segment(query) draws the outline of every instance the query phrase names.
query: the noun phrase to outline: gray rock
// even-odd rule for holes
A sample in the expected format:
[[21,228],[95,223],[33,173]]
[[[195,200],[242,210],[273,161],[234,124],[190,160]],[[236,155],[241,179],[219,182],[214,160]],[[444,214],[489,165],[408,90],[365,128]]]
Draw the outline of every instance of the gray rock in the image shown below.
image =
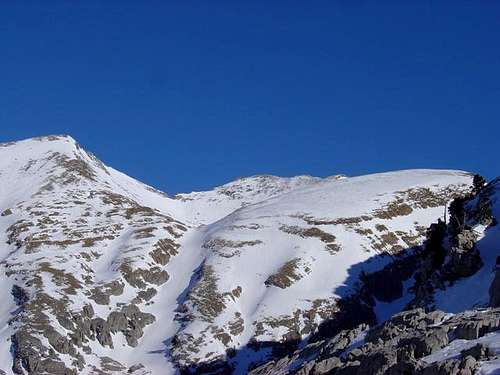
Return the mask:
[[125,337],[128,345],[132,347],[136,347],[138,344],[138,340],[143,334],[142,328],[136,327],[135,328],[127,330],[125,333]]
[[458,325],[454,332],[456,338],[461,339],[471,340],[479,338],[480,326],[481,328],[482,324],[480,321],[476,321],[472,322],[464,322],[459,325],[459,327]]
[[313,373],[311,372],[314,366],[314,363],[312,362],[308,362],[299,370],[297,371],[295,375],[308,375]]
[[335,375],[359,375],[360,363],[356,361],[348,363],[343,367],[335,371]]
[[463,229],[462,231],[457,234],[455,239],[456,245],[459,249],[464,250],[470,250],[474,249],[477,236],[472,229]]
[[[456,328],[453,332],[456,338],[470,340],[479,338],[483,336],[487,333],[500,329],[500,321],[499,312],[492,312],[487,313],[479,314],[473,317],[466,317],[456,323]],[[449,323],[455,323],[453,320]]]
[[164,270],[157,266],[146,269],[139,268],[133,269],[128,265],[122,265],[121,270],[124,278],[131,286],[142,289],[146,289],[148,283],[156,285],[161,285],[167,281],[168,281],[169,277],[168,273]]
[[368,332],[366,339],[367,342],[372,342],[376,343],[380,340],[385,342],[391,340],[396,337],[400,337],[403,332],[420,328],[424,329],[427,325],[425,318],[427,317],[424,310],[420,308],[412,310],[405,311],[395,315],[388,321],[381,325],[374,328]]
[[368,328],[368,325],[362,324],[357,327],[351,330],[344,330],[339,333],[332,338],[326,341],[323,350],[324,355],[331,355],[329,356],[337,355],[337,356],[341,354],[360,333]]
[[448,345],[450,341],[458,338],[475,339],[500,328],[500,308],[483,311],[471,311],[458,314],[444,321],[444,312],[436,311],[427,313],[422,309],[416,309],[395,314],[390,320],[372,329],[367,333],[364,344],[346,353],[346,350],[365,327],[344,331],[330,339],[311,343],[293,353],[259,367],[250,373],[256,375],[293,374],[313,374],[370,375],[385,374],[392,375],[407,374],[430,375],[465,375],[474,373],[477,361],[487,359],[490,354],[486,347],[479,345],[462,352],[463,359],[459,360],[455,359],[432,364],[425,363],[419,359],[433,353]]
[[127,373],[131,374],[144,368],[144,365],[140,363],[138,364],[133,365],[128,368]]
[[143,328],[148,325],[153,323],[156,320],[153,314],[141,312],[136,305],[129,305],[122,308],[122,311],[129,320],[133,322],[133,324],[139,327]]
[[474,374],[477,363],[475,359],[471,357],[468,357],[461,360],[451,359],[453,360],[447,360],[439,363],[435,363],[425,368],[417,374],[422,375],[470,375]]
[[387,371],[387,375],[393,375],[412,374],[416,374],[423,369],[423,365],[417,361],[413,359],[409,359],[404,361],[399,361],[394,365],[390,367]]
[[[23,375],[27,373],[33,375],[45,374],[66,375],[76,375],[76,370],[68,369],[55,353],[53,349],[48,350],[43,346],[41,341],[23,328],[18,331],[11,337],[12,343],[13,364],[12,369],[14,373]],[[48,335],[51,339],[52,343],[62,335],[55,335]]]
[[43,374],[64,375],[77,375],[76,371],[72,369],[68,369],[63,362],[50,359],[41,360],[39,364],[36,372],[32,374]]
[[[120,296],[123,292],[124,288],[124,284],[117,280],[101,285],[92,289],[90,298],[94,300],[97,304],[104,305],[108,305],[110,302],[110,296]],[[93,307],[92,310],[88,309],[85,314],[93,314]],[[86,305],[90,306],[91,309],[91,305]]]
[[124,312],[120,312],[114,311],[115,312],[111,312],[107,319],[107,321],[110,331],[113,333],[126,330],[128,326],[128,322],[126,314]]
[[124,306],[122,309],[122,311],[128,319],[135,319],[142,313],[139,308],[135,305],[133,304],[129,304],[131,305]]
[[44,334],[48,340],[50,345],[58,352],[62,354],[75,354],[75,350],[71,343],[71,341],[64,337],[55,330],[51,329],[52,330],[47,330]]
[[132,301],[132,303],[141,303],[142,301],[146,301],[146,302],[152,299],[157,293],[156,289],[152,288],[147,288],[149,289],[139,291],[137,294],[137,295]]
[[328,373],[334,369],[336,369],[342,366],[342,362],[339,358],[335,357],[331,357],[321,361],[315,364],[314,369],[314,373],[319,375]]
[[474,274],[482,267],[483,263],[479,253],[476,247],[477,236],[473,230],[463,228],[451,238],[452,245],[448,251],[447,260],[443,267],[445,271],[447,279],[454,280],[465,277],[468,277]]
[[83,344],[85,339],[85,336],[81,330],[78,329],[73,332],[69,334],[71,341],[75,346],[82,347]]
[[59,314],[57,317],[57,319],[60,325],[64,327],[66,329],[71,331],[75,329],[75,327],[74,323],[72,319],[66,315]]
[[397,364],[398,360],[396,352],[391,350],[383,350],[367,356],[363,357],[360,361],[360,365],[357,371],[357,375],[382,375],[387,373],[388,369]]
[[104,319],[100,318],[94,318],[91,322],[90,328],[95,334],[97,339],[102,346],[108,346],[113,349],[113,343],[110,332],[109,327],[107,323]]
[[84,306],[82,310],[82,314],[84,317],[91,318],[94,316],[94,310],[91,304],[88,304]]
[[448,343],[448,338],[447,331],[442,328],[435,328],[437,329],[432,329],[408,339],[402,339],[398,345],[404,347],[405,357],[408,358],[412,357],[417,359],[427,355],[431,354],[447,345]]
[[478,344],[468,349],[466,349],[462,351],[461,352],[462,357],[465,358],[469,356],[473,357],[476,360],[482,360],[487,359],[491,356],[494,355],[486,345],[479,343]]
[[445,313],[441,311],[437,310],[435,310],[426,314],[425,318],[424,318],[426,323],[429,325],[434,325],[442,322],[445,316]]
[[249,371],[249,375],[268,375],[273,374],[274,369],[276,364],[275,362],[269,362],[267,363],[262,365],[256,368]]

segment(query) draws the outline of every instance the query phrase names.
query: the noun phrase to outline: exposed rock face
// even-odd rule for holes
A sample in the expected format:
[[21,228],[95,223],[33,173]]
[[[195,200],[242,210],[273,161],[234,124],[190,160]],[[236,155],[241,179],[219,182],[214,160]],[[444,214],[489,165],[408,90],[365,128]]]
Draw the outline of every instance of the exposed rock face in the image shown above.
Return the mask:
[[473,230],[469,229],[464,229],[453,238],[452,246],[448,254],[449,259],[446,264],[449,270],[448,272],[456,278],[467,277],[472,275],[480,269],[483,264],[480,256],[475,246],[475,244],[477,237]]
[[461,351],[461,355],[464,359],[465,358],[469,356],[473,357],[476,361],[482,360],[486,360],[490,359],[496,355],[489,349],[489,347],[483,344],[479,343],[472,347]]
[[113,335],[119,332],[123,333],[129,345],[135,347],[143,334],[143,328],[155,321],[153,314],[141,312],[137,306],[133,305],[124,306],[121,311],[112,311],[106,319],[99,317],[93,318],[94,312],[91,305],[85,305],[80,314],[74,314],[70,316],[57,316],[59,323],[71,332],[66,337],[56,331],[46,322],[39,322],[44,336],[55,351],[46,349],[38,338],[26,327],[22,327],[12,336],[14,360],[14,372],[21,374],[25,371],[35,374],[47,372],[51,373],[72,374],[77,372],[67,368],[65,364],[59,360],[56,353],[67,354],[74,358],[74,365],[81,370],[85,364],[85,360],[78,352],[80,347],[84,352],[88,350],[84,345],[90,341],[97,340],[100,345],[113,349]]
[[484,312],[469,312],[446,319],[444,313],[437,311],[426,313],[421,308],[397,314],[385,323],[368,330],[366,326],[361,326],[353,330],[345,331],[330,339],[312,343],[290,355],[263,365],[251,371],[251,375],[296,374],[312,375],[323,374],[411,374],[426,375],[473,374],[480,360],[491,360],[494,356],[484,344],[478,344],[461,351],[458,359],[444,360],[430,363],[425,360],[426,356],[437,352],[448,345],[450,341],[461,339],[471,340],[483,337],[488,333],[500,330],[500,310],[496,309]]
[[[490,198],[493,192],[493,187],[487,186],[480,189],[476,188],[473,193],[456,199],[449,205],[450,216],[448,225],[442,221],[430,226],[427,235],[427,240],[424,246],[423,256],[415,276],[416,282],[414,287],[415,297],[409,306],[414,307],[418,306],[432,308],[433,304],[433,292],[437,289],[445,289],[446,284],[454,282],[462,278],[470,277],[480,270],[483,265],[481,257],[476,245],[478,239],[473,227],[479,225],[490,226],[495,225],[496,220],[492,213],[492,207],[493,203]],[[494,182],[492,186],[497,186]]]
[[468,356],[459,360],[447,360],[440,363],[436,363],[431,365],[419,372],[423,375],[470,375],[474,374],[477,367],[477,361],[473,358]]

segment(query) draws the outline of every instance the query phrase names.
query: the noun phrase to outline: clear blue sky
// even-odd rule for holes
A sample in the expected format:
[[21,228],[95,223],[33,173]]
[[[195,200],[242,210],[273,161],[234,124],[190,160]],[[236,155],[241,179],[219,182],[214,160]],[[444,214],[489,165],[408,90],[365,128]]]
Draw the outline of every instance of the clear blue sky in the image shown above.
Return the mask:
[[0,142],[47,134],[68,133],[108,164],[169,193],[205,189],[241,176],[267,173],[287,176],[301,174],[325,176],[340,173],[351,175],[405,168],[454,168],[480,172],[489,178],[499,175],[500,125],[500,1],[216,1],[16,1],[3,1],[0,13]]

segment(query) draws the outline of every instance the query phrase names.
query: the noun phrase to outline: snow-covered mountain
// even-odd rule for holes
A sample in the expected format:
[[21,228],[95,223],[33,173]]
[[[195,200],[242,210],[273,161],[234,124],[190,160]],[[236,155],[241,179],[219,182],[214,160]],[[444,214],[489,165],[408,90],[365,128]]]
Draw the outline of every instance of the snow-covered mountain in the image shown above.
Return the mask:
[[[239,179],[210,191],[181,194],[170,197],[109,167],[84,150],[69,136],[52,136],[0,144],[0,275],[3,284],[0,311],[0,367],[6,374],[125,374],[172,374],[176,372],[228,368],[237,373],[246,373],[247,367],[270,358],[279,346],[308,339],[317,333],[321,325],[344,311],[344,301],[359,292],[360,280],[414,254],[426,238],[427,227],[444,216],[450,201],[471,191],[472,175],[461,171],[437,170],[411,170],[356,177],[334,176],[328,178],[257,176]],[[414,297],[406,294],[395,302],[375,299],[374,313],[379,322],[402,309]],[[447,301],[436,292],[435,299],[440,308]],[[458,296],[465,292],[455,289]]]
[[[318,375],[323,374],[371,374],[462,375],[470,374],[493,375],[500,373],[500,225],[500,177],[487,184],[476,176],[473,191],[466,196],[456,199],[450,204],[448,222],[438,221],[429,227],[425,244],[412,255],[396,260],[381,271],[363,276],[356,297],[357,309],[365,303],[384,316],[377,325],[367,326],[369,315],[365,319],[326,335],[317,335],[288,351],[270,358],[268,362],[252,370],[251,375],[300,374]],[[385,280],[383,304],[375,298],[381,291],[373,288],[373,283],[379,288],[381,279]]]
[[[172,355],[180,364],[217,359],[230,348],[239,348],[251,341],[264,342],[306,337],[335,309],[337,299],[352,292],[360,271],[370,272],[380,269],[401,252],[422,243],[427,226],[443,214],[446,202],[463,189],[469,189],[470,175],[461,172],[439,171],[405,171],[352,178],[322,180],[239,209],[214,223],[198,229],[196,246],[203,249],[203,264],[198,270],[180,307],[177,319],[182,325],[175,338]],[[354,266],[366,261],[363,269]]]

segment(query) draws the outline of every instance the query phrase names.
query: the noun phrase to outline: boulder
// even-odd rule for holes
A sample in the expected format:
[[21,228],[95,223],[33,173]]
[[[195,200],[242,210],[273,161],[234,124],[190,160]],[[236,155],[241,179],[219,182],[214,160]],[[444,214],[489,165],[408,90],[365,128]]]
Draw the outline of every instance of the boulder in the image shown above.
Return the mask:
[[488,359],[489,357],[493,355],[493,353],[486,345],[479,343],[474,346],[468,349],[462,350],[461,353],[462,357],[465,358],[468,356],[470,356],[479,361],[480,360]]
[[470,375],[474,374],[477,364],[476,360],[470,356],[460,360],[452,359],[437,363],[434,363],[425,368],[417,374],[422,375]]
[[330,372],[333,370],[342,366],[342,364],[341,360],[337,357],[331,357],[316,363],[314,367],[314,374],[318,374],[318,375],[331,373]]
[[406,350],[405,357],[410,358],[412,357],[417,359],[433,353],[442,348],[448,344],[448,338],[447,331],[442,328],[434,328],[408,339],[402,339],[398,345],[402,350]]

